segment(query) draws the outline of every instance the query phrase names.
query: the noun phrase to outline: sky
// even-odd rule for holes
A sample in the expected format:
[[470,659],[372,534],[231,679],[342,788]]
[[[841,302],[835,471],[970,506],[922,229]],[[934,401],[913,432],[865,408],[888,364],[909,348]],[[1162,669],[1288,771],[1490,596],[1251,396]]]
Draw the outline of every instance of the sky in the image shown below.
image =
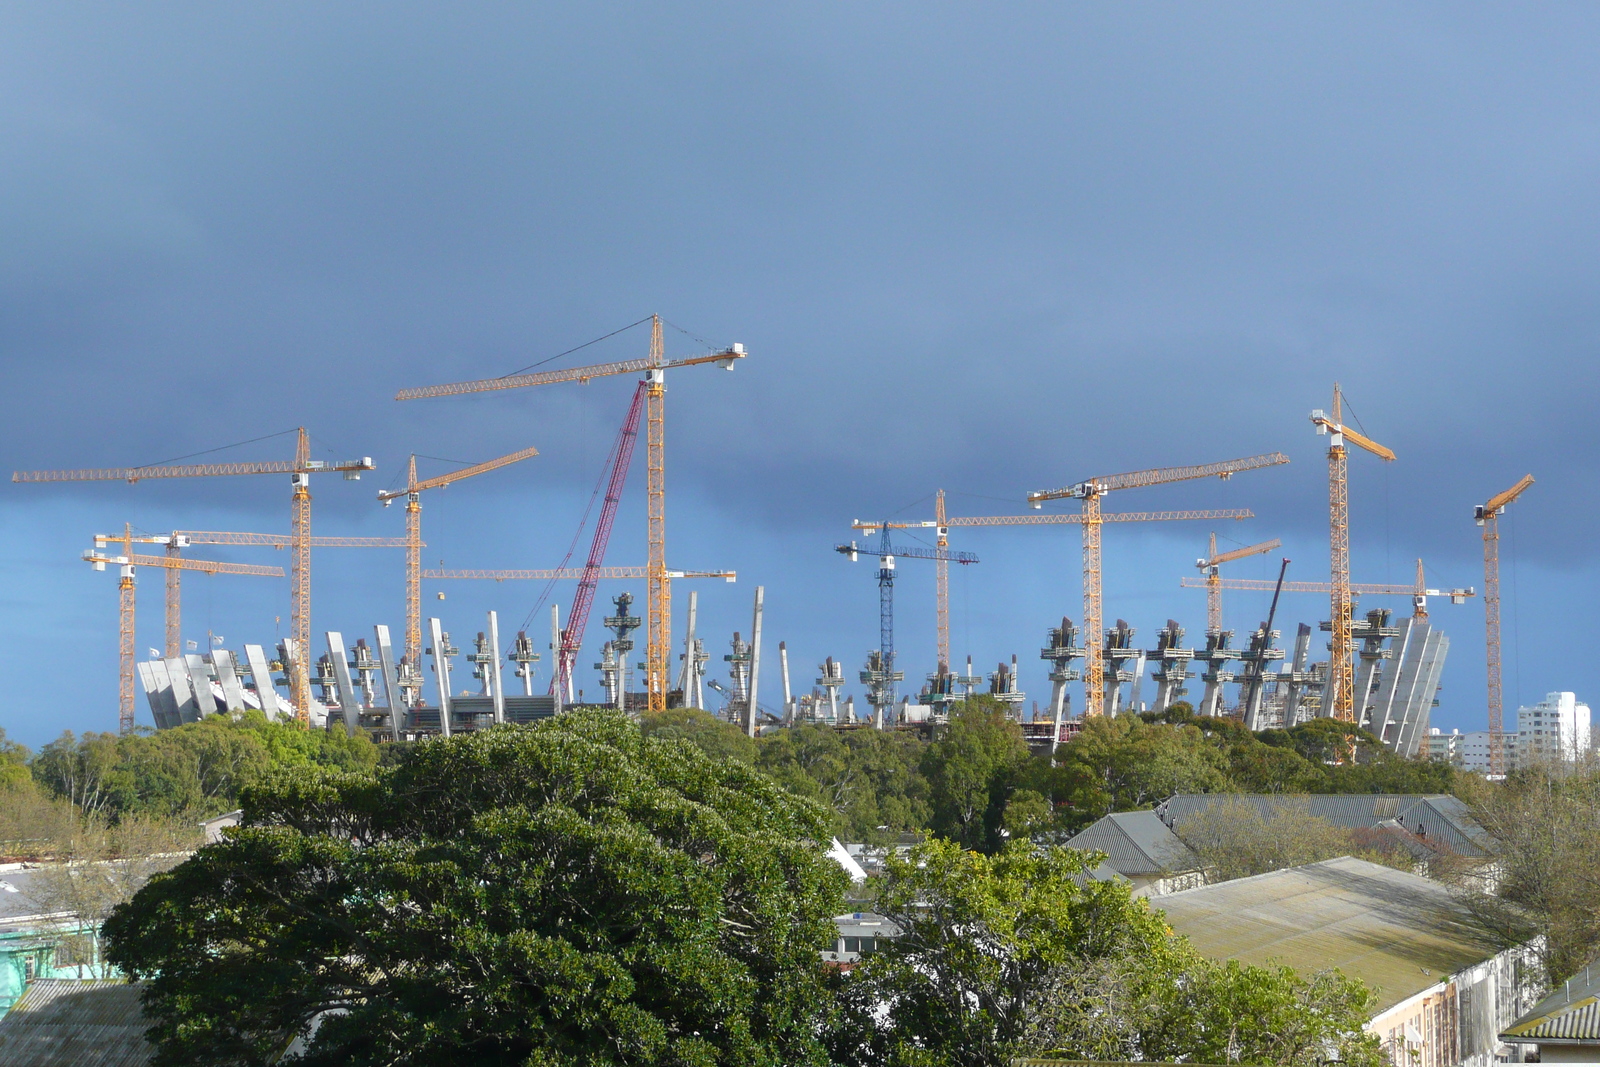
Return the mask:
[[[1594,644],[1597,437],[1590,432],[1600,331],[1600,10],[1591,5],[1341,4],[75,4],[10,3],[0,16],[0,453],[14,470],[293,458],[293,427],[308,427],[317,458],[373,457],[379,468],[358,482],[313,478],[315,533],[399,537],[404,512],[376,504],[416,452],[424,476],[535,445],[538,458],[424,495],[427,566],[529,569],[582,561],[590,535],[578,531],[634,388],[632,378],[397,403],[397,389],[507,374],[660,313],[670,357],[739,341],[750,354],[732,373],[700,366],[668,375],[667,545],[672,568],[737,570],[737,583],[700,582],[700,623],[716,678],[732,631],[749,632],[754,587],[765,587],[764,656],[786,641],[797,692],[832,655],[853,675],[877,640],[875,565],[833,553],[855,519],[929,520],[940,487],[954,515],[1023,514],[1027,492],[1117,472],[1284,451],[1289,466],[1112,495],[1105,509],[1250,508],[1254,519],[1215,525],[1222,548],[1280,537],[1284,549],[1230,566],[1233,577],[1328,580],[1327,445],[1307,419],[1342,384],[1353,423],[1398,454],[1393,464],[1359,452],[1349,462],[1354,581],[1408,583],[1420,556],[1434,585],[1483,587],[1482,544],[1472,508],[1530,471],[1538,481],[1502,520],[1506,706],[1565,689],[1595,699],[1581,650]],[[80,561],[93,533],[134,528],[287,532],[290,486],[285,475],[127,483],[9,484],[0,491],[0,727],[26,745],[116,725],[117,579]],[[1018,655],[1028,700],[1047,701],[1046,630],[1082,612],[1079,542],[1072,528],[956,530],[952,544],[981,558],[952,572],[952,651],[984,670]],[[1107,528],[1104,619],[1127,618],[1146,648],[1169,617],[1203,644],[1204,593],[1180,588],[1214,527],[1200,521]],[[393,549],[321,549],[313,562],[313,633],[403,624],[403,558]],[[286,580],[194,575],[185,583],[184,638],[270,645],[289,628]],[[548,634],[548,603],[569,604],[572,584],[427,582],[424,606],[463,642],[496,610],[503,629]],[[1483,604],[1433,606],[1452,644],[1433,725],[1468,730],[1486,722]],[[934,666],[933,565],[901,562],[895,640],[910,689]],[[642,565],[646,550],[641,448],[607,560]],[[643,357],[649,330],[636,326],[546,367]],[[140,572],[138,649],[162,645],[161,575]],[[1225,626],[1248,631],[1266,615],[1265,594],[1226,595]],[[1285,595],[1284,628],[1328,617],[1324,598]],[[602,583],[582,665],[598,659],[599,617],[631,582]],[[209,559],[288,565],[273,549],[194,550]],[[691,583],[674,585],[677,635]]]

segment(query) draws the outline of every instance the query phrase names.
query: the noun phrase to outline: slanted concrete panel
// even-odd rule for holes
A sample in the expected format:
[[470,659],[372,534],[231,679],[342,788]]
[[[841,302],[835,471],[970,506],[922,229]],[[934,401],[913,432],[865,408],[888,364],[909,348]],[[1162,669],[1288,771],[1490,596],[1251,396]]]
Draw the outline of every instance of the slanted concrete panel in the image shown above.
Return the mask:
[[276,720],[283,717],[283,712],[273,680],[272,673],[262,646],[247,644],[245,648],[246,661],[250,666],[253,684],[263,711],[269,720]]
[[197,708],[201,718],[219,711],[211,684],[211,674],[209,666],[199,654],[190,654],[183,657],[189,671],[190,680],[194,690]]
[[165,666],[170,680],[177,713],[181,723],[197,722],[200,717],[186,662],[182,657],[174,657],[165,660]]
[[349,736],[354,736],[359,729],[360,704],[346,658],[348,654],[344,648],[342,633],[328,630],[326,636],[329,654],[339,695],[343,723]]
[[233,711],[244,710],[246,706],[241,685],[236,670],[232,653],[225,649],[216,649],[211,654],[213,666],[224,694],[226,710]]
[[389,711],[389,724],[391,739],[396,741],[400,740],[400,731],[405,711],[398,695],[398,675],[394,659],[389,628],[381,624],[375,626],[375,640],[377,647],[383,682],[384,697]]

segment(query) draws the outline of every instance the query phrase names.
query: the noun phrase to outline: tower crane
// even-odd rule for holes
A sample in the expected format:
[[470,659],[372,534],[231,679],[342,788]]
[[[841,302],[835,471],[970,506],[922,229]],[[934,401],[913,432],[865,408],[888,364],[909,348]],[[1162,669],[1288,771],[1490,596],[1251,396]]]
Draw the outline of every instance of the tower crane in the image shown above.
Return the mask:
[[406,497],[406,634],[405,655],[410,663],[419,664],[422,649],[420,595],[421,567],[420,492],[444,486],[539,455],[537,448],[531,447],[419,482],[417,478],[416,455],[412,454],[408,463],[407,483],[404,489],[378,492],[377,498],[386,508],[395,498]]
[[893,632],[893,588],[896,556],[912,558],[952,561],[966,565],[979,562],[977,555],[967,552],[950,553],[946,550],[891,545],[890,530],[894,527],[886,521],[874,524],[864,524],[859,522],[853,523],[853,528],[880,533],[877,549],[858,545],[855,541],[835,546],[835,550],[848,556],[854,563],[862,552],[878,555],[880,563],[878,581],[880,593],[880,647],[875,660],[870,656],[868,669],[862,672],[862,682],[869,685],[872,703],[880,710],[878,726],[882,724],[883,709],[895,703],[895,683],[904,675],[896,672]]
[[[944,489],[936,492],[936,519],[932,522],[882,523],[855,523],[852,528],[862,531],[874,531],[885,525],[891,529],[934,528],[937,536],[937,547],[941,552],[948,549],[950,527],[1081,524],[1083,515],[1062,513],[973,517],[948,517],[945,512]],[[1100,514],[1100,522],[1136,522],[1153,521],[1243,519],[1254,518],[1253,512],[1247,509],[1219,509],[1215,510],[1107,513]],[[937,635],[939,674],[947,674],[949,661],[948,558],[936,560]]]
[[[135,723],[134,700],[135,651],[135,571],[138,566],[151,566],[174,570],[191,570],[206,573],[282,577],[285,572],[280,568],[137,554],[133,553],[133,543],[148,539],[133,537],[130,526],[125,526],[124,535],[114,539],[95,535],[96,548],[84,551],[82,558],[99,571],[105,571],[107,564],[119,567],[119,730],[124,735],[132,732]],[[112,543],[121,544],[120,555],[107,555],[102,550]]]
[[[1413,615],[1420,618],[1428,618],[1427,603],[1428,597],[1448,597],[1453,604],[1460,604],[1477,593],[1473,587],[1443,589],[1427,587],[1420,559],[1414,585],[1383,583],[1350,583],[1348,587],[1353,600],[1360,596],[1410,596],[1413,601]],[[1278,584],[1274,580],[1218,578],[1215,588],[1223,590],[1269,592],[1274,591]],[[1333,589],[1333,583],[1287,581],[1282,584],[1282,592],[1289,593],[1329,594]],[[1213,588],[1210,579],[1183,577],[1180,582],[1181,588]]]
[[736,361],[747,355],[740,343],[707,355],[671,360],[665,359],[661,317],[653,314],[649,354],[646,358],[558,370],[536,372],[399,391],[396,400],[462,395],[487,391],[529,387],[571,381],[583,382],[609,375],[644,372],[648,410],[648,587],[646,680],[650,710],[665,710],[670,656],[670,579],[665,556],[664,427],[665,370],[713,363],[731,371]]
[[1353,695],[1352,638],[1353,615],[1350,582],[1347,460],[1346,440],[1386,461],[1397,458],[1392,450],[1350,429],[1342,423],[1342,392],[1335,382],[1331,418],[1319,408],[1310,414],[1319,434],[1331,436],[1328,452],[1330,507],[1330,622],[1332,636],[1328,687],[1332,698],[1328,705],[1334,718],[1348,722],[1354,721]]
[[1210,536],[1208,558],[1196,560],[1196,566],[1206,578],[1208,631],[1220,631],[1222,627],[1220,565],[1258,554],[1264,554],[1281,546],[1281,541],[1277,539],[1217,554],[1216,535],[1213,531]]
[[[371,457],[335,462],[311,459],[308,433],[303,427],[298,428],[295,460],[248,463],[169,465],[120,468],[13,472],[13,482],[120,481],[135,483],[143,479],[275,474],[290,474],[293,491],[291,505],[292,526],[291,615],[293,638],[301,649],[310,650],[310,595],[311,495],[309,491],[309,475],[317,473],[342,472],[347,480],[358,480],[362,472],[376,469]],[[302,661],[291,673],[293,700],[301,720],[307,719],[311,695],[307,665]]]
[[[294,546],[293,535],[208,531],[174,531],[169,534],[134,539],[140,541],[164,545],[169,558],[180,558],[183,549],[196,544],[270,546],[280,550]],[[184,568],[172,567],[166,569],[166,654],[170,658],[181,654],[181,578]],[[312,548],[335,547],[404,547],[407,543],[400,538],[311,536],[309,542]],[[96,535],[96,543],[117,538]]]
[[1210,464],[1155,469],[1096,477],[1058,489],[1028,493],[1027,501],[1036,509],[1046,500],[1073,498],[1083,501],[1080,516],[1083,553],[1085,715],[1098,714],[1103,702],[1101,623],[1101,524],[1105,521],[1100,511],[1100,498],[1106,493],[1117,490],[1153,486],[1213,476],[1226,479],[1239,472],[1288,463],[1288,457],[1276,452]]
[[1487,684],[1488,723],[1490,742],[1490,775],[1505,774],[1503,747],[1503,726],[1498,549],[1498,518],[1504,510],[1535,482],[1533,476],[1527,473],[1512,487],[1492,497],[1484,504],[1475,508],[1475,520],[1483,530],[1485,581],[1484,599],[1486,626]]

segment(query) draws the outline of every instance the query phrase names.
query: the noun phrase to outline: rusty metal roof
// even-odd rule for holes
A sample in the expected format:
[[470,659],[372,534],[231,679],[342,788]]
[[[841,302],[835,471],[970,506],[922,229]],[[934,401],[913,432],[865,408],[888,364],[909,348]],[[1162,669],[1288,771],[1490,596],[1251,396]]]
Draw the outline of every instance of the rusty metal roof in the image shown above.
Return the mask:
[[120,980],[73,980],[40,979],[33,982],[0,1023],[0,1062],[9,1067],[146,1067],[154,1052],[143,1036],[149,1024],[142,1012],[140,1001],[141,986]]
[[1285,964],[1304,974],[1336,968],[1349,977],[1360,978],[1378,994],[1376,1010],[1384,1010],[1498,953],[1500,946],[1475,926],[1469,913],[1444,884],[1349,856],[1166,895],[1156,901],[1174,930],[1186,936],[1200,953],[1215,960],[1235,959],[1253,965]]

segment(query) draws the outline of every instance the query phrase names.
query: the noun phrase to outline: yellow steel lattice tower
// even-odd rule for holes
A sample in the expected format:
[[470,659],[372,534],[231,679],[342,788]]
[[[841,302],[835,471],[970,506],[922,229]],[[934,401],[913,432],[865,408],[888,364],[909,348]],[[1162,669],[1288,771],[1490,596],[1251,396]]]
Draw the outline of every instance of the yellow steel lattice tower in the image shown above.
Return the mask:
[[1281,541],[1275,539],[1220,554],[1216,550],[1216,536],[1214,532],[1210,534],[1208,558],[1197,560],[1196,565],[1204,575],[1207,593],[1208,632],[1219,632],[1222,628],[1222,614],[1220,565],[1253,555],[1265,553],[1281,546]]
[[309,675],[309,661],[311,646],[310,602],[311,596],[311,496],[309,492],[309,475],[310,453],[309,438],[303,427],[298,430],[296,456],[296,472],[293,477],[291,598],[292,635],[296,645],[296,658],[290,673],[291,695],[299,720],[308,722],[311,695]]
[[[936,522],[881,523],[856,521],[851,528],[869,533],[887,527],[891,529],[908,529],[937,527],[938,548],[947,552],[949,544],[949,530],[953,527],[974,527],[1060,525],[1081,525],[1085,518],[1080,514],[1062,514],[950,517],[944,505],[943,491],[939,490],[936,496]],[[1222,509],[1154,512],[1096,513],[1101,523],[1243,519],[1254,518],[1253,512],[1247,509]],[[943,671],[948,669],[949,658],[947,566],[940,562],[940,584],[937,592],[939,635],[939,661]]]
[[[124,735],[134,729],[134,689],[136,632],[135,570],[137,566],[154,566],[172,570],[184,569],[213,574],[219,573],[282,577],[283,571],[279,568],[183,559],[170,553],[164,556],[135,555],[132,551],[133,542],[159,542],[167,539],[154,537],[134,537],[128,523],[122,535],[94,535],[95,549],[84,552],[82,559],[103,571],[108,564],[119,567],[119,726]],[[112,544],[121,545],[121,556],[106,556],[100,550]]]
[[419,667],[422,648],[421,629],[421,550],[424,544],[421,538],[421,493],[429,489],[445,487],[455,482],[538,455],[538,450],[532,447],[419,482],[416,476],[416,455],[410,456],[405,489],[378,492],[377,499],[387,507],[395,498],[406,496],[406,536],[403,542],[406,548],[406,610],[405,653],[410,663]]
[[1083,627],[1085,700],[1084,715],[1102,714],[1105,689],[1103,675],[1101,589],[1101,518],[1099,498],[1110,491],[1159,485],[1212,476],[1227,479],[1235,473],[1290,462],[1281,452],[1210,464],[1155,469],[1098,477],[1059,489],[1028,493],[1027,501],[1036,509],[1046,500],[1073,498],[1083,501],[1080,516],[1083,551]]
[[421,511],[420,494],[412,488],[416,485],[416,459],[414,453],[410,458],[408,470],[408,493],[406,505],[406,622],[405,657],[415,669],[420,670],[422,645],[421,628],[421,538],[420,519]]
[[[342,471],[349,480],[359,479],[361,472],[375,469],[370,457],[335,463],[311,460],[308,434],[303,427],[297,429],[296,458],[292,461],[146,466],[142,467],[13,472],[13,482],[116,481],[135,483],[144,479],[252,475],[290,473],[294,487],[291,540],[294,553],[291,595],[292,632],[299,649],[300,666],[290,672],[290,684],[299,717],[307,718],[310,687],[305,660],[309,653],[310,619],[310,513],[309,474]],[[182,563],[185,569],[195,569],[171,554],[166,562],[145,565],[167,566]],[[177,619],[176,602],[171,603],[172,618]]]
[[665,543],[664,442],[664,345],[660,316],[652,316],[649,382],[647,394],[647,448],[648,544],[647,571],[648,603],[646,677],[649,710],[665,711],[669,684],[671,587],[666,565]]
[[1485,582],[1484,598],[1486,631],[1487,705],[1490,747],[1490,775],[1503,775],[1505,771],[1503,744],[1503,700],[1498,553],[1498,518],[1505,508],[1534,483],[1533,475],[1527,474],[1509,489],[1497,495],[1476,509],[1476,520],[1483,530]]
[[1330,628],[1332,633],[1328,679],[1326,684],[1324,707],[1331,717],[1347,722],[1354,722],[1352,617],[1353,609],[1350,573],[1347,463],[1346,440],[1387,461],[1392,461],[1396,455],[1390,450],[1342,424],[1342,392],[1335,382],[1331,419],[1319,410],[1310,415],[1319,432],[1331,436],[1328,453],[1330,518]]
[[[174,566],[166,569],[166,595],[165,606],[166,612],[165,653],[167,658],[179,657],[182,653],[181,642],[181,583],[182,567]],[[175,539],[168,539],[166,546],[166,553],[169,558],[178,558],[181,554],[181,544]]]
[[704,355],[674,360],[665,359],[661,317],[653,315],[650,352],[646,358],[551,371],[512,374],[503,377],[402,390],[395,395],[397,400],[460,395],[573,381],[586,382],[597,377],[643,371],[647,382],[647,470],[649,556],[647,561],[648,617],[646,682],[650,708],[664,709],[667,695],[670,634],[670,575],[665,562],[664,426],[665,370],[704,364],[717,364],[730,371],[736,361],[746,356],[742,344]]
[[[943,553],[936,559],[937,671],[941,676],[949,672],[950,654],[949,619],[948,558]],[[940,489],[936,492],[935,515],[937,546],[941,553],[948,549],[948,526],[944,490]]]
[[[134,683],[136,642],[135,619],[135,587],[134,566],[125,563],[120,569],[119,590],[119,732],[124,735],[132,734],[135,723]],[[131,556],[131,549],[124,554]]]

